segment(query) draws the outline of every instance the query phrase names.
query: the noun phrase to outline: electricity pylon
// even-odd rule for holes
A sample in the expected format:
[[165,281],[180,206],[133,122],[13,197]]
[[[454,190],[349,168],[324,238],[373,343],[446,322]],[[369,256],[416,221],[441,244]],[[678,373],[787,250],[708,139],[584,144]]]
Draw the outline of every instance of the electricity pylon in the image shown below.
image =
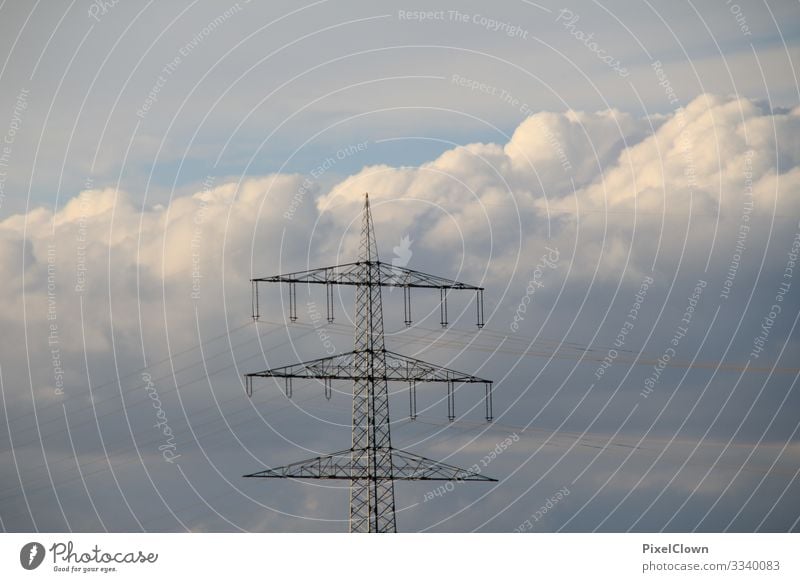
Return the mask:
[[365,195],[359,257],[357,262],[250,280],[253,287],[253,318],[259,319],[258,284],[264,282],[288,282],[290,321],[297,320],[296,283],[326,285],[328,322],[333,322],[333,285],[356,286],[355,332],[354,351],[347,353],[244,375],[247,394],[252,397],[254,377],[284,378],[287,398],[292,396],[291,383],[294,378],[323,379],[326,397],[331,398],[331,380],[353,380],[352,440],[350,449],[247,475],[251,478],[283,478],[342,479],[350,481],[350,532],[396,532],[394,480],[497,481],[480,474],[426,458],[410,452],[393,449],[391,445],[388,388],[388,381],[409,382],[410,418],[416,418],[416,383],[421,382],[447,383],[448,420],[455,419],[455,383],[483,383],[485,387],[485,415],[488,422],[492,419],[492,382],[487,380],[385,350],[381,289],[384,285],[404,289],[405,325],[411,325],[411,288],[439,289],[441,325],[447,326],[447,293],[452,290],[476,290],[477,326],[483,327],[483,288],[380,262],[378,255],[368,195]]

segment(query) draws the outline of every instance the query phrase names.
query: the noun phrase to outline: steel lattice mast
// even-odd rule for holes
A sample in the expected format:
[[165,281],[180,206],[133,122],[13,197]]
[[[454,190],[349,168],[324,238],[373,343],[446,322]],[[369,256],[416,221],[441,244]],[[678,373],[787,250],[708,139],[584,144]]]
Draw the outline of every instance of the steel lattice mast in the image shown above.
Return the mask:
[[447,384],[448,419],[455,419],[454,383],[485,383],[485,414],[488,422],[492,417],[490,381],[385,350],[381,288],[385,286],[402,287],[404,291],[405,324],[411,325],[411,288],[440,288],[441,325],[447,326],[447,293],[454,289],[474,290],[477,294],[477,325],[483,327],[483,288],[470,285],[380,262],[378,254],[368,195],[365,195],[358,262],[287,274],[253,279],[253,318],[259,319],[258,284],[264,282],[283,282],[289,285],[290,321],[297,320],[296,283],[324,284],[326,288],[328,322],[333,322],[333,285],[356,285],[355,333],[354,350],[348,353],[244,375],[247,392],[251,397],[254,377],[284,378],[287,396],[291,397],[292,378],[314,378],[324,380],[326,398],[330,396],[332,379],[353,380],[352,436],[351,449],[247,475],[244,477],[283,478],[345,479],[350,481],[350,532],[396,532],[394,480],[447,480],[495,481],[482,475],[391,447],[388,381],[408,381],[411,419],[416,417],[416,383],[421,382],[442,382]]

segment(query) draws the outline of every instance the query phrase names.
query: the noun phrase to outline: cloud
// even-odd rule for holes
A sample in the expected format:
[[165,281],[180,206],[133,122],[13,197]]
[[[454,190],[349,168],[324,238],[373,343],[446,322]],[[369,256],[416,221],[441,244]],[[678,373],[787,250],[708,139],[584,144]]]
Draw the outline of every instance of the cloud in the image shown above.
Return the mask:
[[[620,111],[536,113],[521,123],[506,144],[470,144],[449,149],[436,159],[415,168],[370,166],[341,182],[318,199],[318,207],[342,229],[360,206],[364,191],[369,191],[377,203],[389,203],[392,210],[374,215],[389,240],[397,240],[406,224],[425,225],[418,242],[429,252],[460,256],[473,275],[487,271],[507,279],[515,275],[521,256],[535,254],[548,240],[570,250],[580,241],[581,252],[575,255],[575,275],[593,273],[600,262],[600,276],[616,280],[631,251],[630,271],[643,271],[659,253],[668,261],[681,254],[674,237],[686,230],[697,260],[716,250],[713,243],[729,245],[739,225],[743,193],[751,186],[755,212],[767,221],[776,208],[782,217],[796,215],[798,206],[796,170],[800,148],[790,136],[798,132],[800,121],[798,110],[772,113],[750,99],[703,94],[671,114],[636,118]],[[630,241],[637,227],[648,231],[650,241]],[[774,236],[795,226],[783,219]],[[671,246],[666,256],[661,247]]]
[[[367,166],[322,192],[298,173],[236,178],[210,177],[192,193],[151,205],[144,195],[108,186],[85,189],[56,211],[41,207],[0,222],[0,264],[9,293],[1,308],[3,371],[8,409],[29,407],[28,372],[37,406],[86,400],[89,371],[106,379],[138,368],[245,322],[250,314],[249,277],[355,260],[364,192],[370,193],[382,259],[391,262],[391,249],[403,244],[408,267],[487,286],[491,329],[505,334],[544,247],[559,248],[561,258],[527,313],[523,332],[533,335],[551,314],[550,332],[564,338],[569,325],[587,341],[609,315],[615,336],[619,328],[617,291],[631,299],[644,274],[654,273],[659,290],[690,288],[701,275],[718,289],[728,270],[751,189],[753,205],[746,255],[736,276],[735,289],[744,294],[765,280],[768,294],[782,274],[788,248],[798,227],[800,183],[800,108],[773,112],[753,100],[702,94],[685,107],[667,115],[637,116],[617,110],[538,112],[521,123],[504,143],[474,143],[453,147],[419,167]],[[517,368],[487,359],[488,375],[502,376],[509,370],[526,381],[500,395],[511,415],[532,409],[513,405],[522,388],[542,365],[529,359]],[[570,397],[555,399],[550,410],[571,415],[575,379],[566,366],[547,369],[552,386],[567,385]],[[198,394],[181,395],[175,378],[169,417],[190,416]],[[747,312],[744,297],[736,305],[745,328],[738,335],[747,339],[764,306],[758,299]],[[656,317],[659,300],[671,312],[682,313],[685,301],[682,289],[675,297],[661,295],[646,307]],[[671,320],[659,324],[649,350],[657,354],[674,329]],[[55,348],[66,379],[66,398],[55,392]],[[263,298],[273,319],[280,321],[282,308],[278,293]],[[770,338],[776,350],[788,334],[788,317]],[[253,343],[230,349],[233,362],[248,348],[247,358],[259,356]],[[680,360],[689,360],[695,345],[687,339]],[[711,411],[705,402],[698,412],[707,428]],[[149,409],[134,424],[148,429]],[[471,317],[473,306],[453,303]],[[233,379],[225,389],[231,394],[240,389]],[[439,325],[434,306],[427,324]],[[607,476],[607,467],[593,475],[595,481]],[[160,386],[168,403],[169,380]],[[288,347],[267,355],[290,355]],[[610,398],[607,385],[596,398]],[[183,446],[187,459],[193,438]],[[387,299],[387,322],[394,315]],[[655,395],[667,398],[672,386]]]
[[[110,350],[112,329],[123,337],[139,332],[140,321],[167,321],[173,341],[182,340],[181,328],[192,330],[195,305],[202,316],[219,321],[217,310],[231,310],[231,300],[245,302],[250,273],[301,268],[307,262],[348,261],[356,252],[363,192],[370,192],[384,254],[411,232],[416,262],[425,266],[456,265],[444,274],[469,279],[495,277],[495,287],[501,288],[526,275],[528,257],[538,257],[545,244],[556,245],[573,265],[568,277],[589,276],[601,264],[600,276],[615,281],[626,271],[645,271],[659,250],[668,262],[681,250],[671,236],[688,228],[697,261],[712,250],[709,234],[715,227],[729,246],[741,219],[741,192],[751,182],[755,212],[767,219],[774,210],[783,217],[798,214],[800,146],[790,137],[800,130],[800,108],[773,114],[749,99],[702,95],[672,115],[654,120],[617,111],[538,113],[521,122],[506,144],[478,143],[455,147],[419,167],[369,166],[339,182],[329,192],[304,191],[302,175],[273,175],[234,181],[213,178],[194,194],[176,197],[165,206],[148,206],[141,198],[110,187],[84,190],[55,213],[42,207],[0,222],[0,261],[11,291],[0,317],[9,329],[18,329],[24,301],[29,330],[47,330],[48,257],[57,288],[58,322],[63,333],[81,330],[90,351]],[[659,228],[667,258],[652,236],[632,242],[634,228]],[[770,235],[778,241],[796,225],[779,219]],[[81,296],[92,315],[81,323],[74,306]],[[16,353],[20,347],[6,335],[4,348]],[[142,326],[155,338],[164,332],[157,326]],[[78,266],[85,261],[85,283],[80,285]],[[191,302],[193,284],[203,291]],[[230,294],[227,306],[222,299],[223,287]],[[288,219],[287,210],[300,209]],[[677,223],[676,232],[663,231]]]

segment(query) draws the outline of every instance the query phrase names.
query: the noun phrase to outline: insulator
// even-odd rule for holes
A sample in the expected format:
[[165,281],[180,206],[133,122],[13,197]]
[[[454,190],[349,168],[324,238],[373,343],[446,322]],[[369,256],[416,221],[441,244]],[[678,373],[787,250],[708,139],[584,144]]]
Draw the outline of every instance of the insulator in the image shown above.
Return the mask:
[[404,299],[404,313],[405,315],[404,322],[407,327],[411,326],[412,322],[411,317],[411,288],[407,285],[403,287]]
[[440,321],[442,328],[447,327],[448,323],[447,308],[447,292],[446,288],[440,288]]
[[252,397],[253,393],[253,389],[252,378],[251,376],[245,376],[245,387],[246,393],[248,397]]
[[285,380],[285,394],[287,398],[291,399],[292,397],[292,380],[290,377],[286,377]]
[[333,382],[329,379],[325,379],[324,382],[324,393],[326,400],[330,400],[332,396],[332,388],[331,383]]
[[294,282],[289,282],[289,303],[290,321],[294,322],[297,321],[297,310],[296,291],[296,287]]
[[454,421],[455,417],[454,392],[454,387],[452,381],[447,381],[447,387],[448,419],[450,422]]
[[416,383],[412,380],[409,384],[409,395],[410,417],[412,420],[416,419],[417,414],[416,391]]
[[485,385],[485,417],[488,422],[492,421],[493,417],[492,402],[492,383],[488,381]]
[[334,298],[333,283],[326,283],[326,293],[327,315],[327,319],[328,323],[334,323]]
[[259,308],[258,285],[258,281],[251,281],[251,304],[252,314],[253,320],[258,321],[259,317]]
[[483,290],[479,289],[477,292],[476,302],[477,310],[477,327],[481,329],[484,325],[484,305]]

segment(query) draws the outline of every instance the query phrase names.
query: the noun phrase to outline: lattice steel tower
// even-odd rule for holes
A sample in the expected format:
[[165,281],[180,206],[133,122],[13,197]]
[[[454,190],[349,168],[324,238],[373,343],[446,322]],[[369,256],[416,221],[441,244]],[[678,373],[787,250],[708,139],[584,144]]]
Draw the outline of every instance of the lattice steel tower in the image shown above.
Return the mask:
[[412,419],[416,417],[416,382],[441,382],[447,384],[448,420],[455,419],[455,383],[484,383],[485,419],[492,420],[492,382],[385,350],[381,289],[382,286],[402,287],[404,292],[405,325],[411,325],[411,288],[439,288],[441,325],[447,326],[447,293],[452,290],[476,290],[477,326],[483,327],[483,288],[380,262],[378,255],[368,195],[365,195],[359,256],[357,262],[275,276],[252,279],[254,320],[259,318],[258,285],[263,282],[288,282],[290,321],[297,320],[296,283],[326,285],[327,320],[333,322],[333,285],[356,286],[355,333],[354,350],[348,353],[244,375],[248,396],[252,396],[254,377],[284,378],[287,398],[292,396],[292,378],[323,379],[326,397],[331,398],[331,380],[350,380],[354,381],[352,415],[352,441],[349,449],[280,467],[265,470],[244,476],[255,478],[287,478],[342,479],[350,481],[350,532],[396,532],[394,480],[448,480],[496,481],[483,475],[391,447],[388,381],[408,381],[410,414]]

